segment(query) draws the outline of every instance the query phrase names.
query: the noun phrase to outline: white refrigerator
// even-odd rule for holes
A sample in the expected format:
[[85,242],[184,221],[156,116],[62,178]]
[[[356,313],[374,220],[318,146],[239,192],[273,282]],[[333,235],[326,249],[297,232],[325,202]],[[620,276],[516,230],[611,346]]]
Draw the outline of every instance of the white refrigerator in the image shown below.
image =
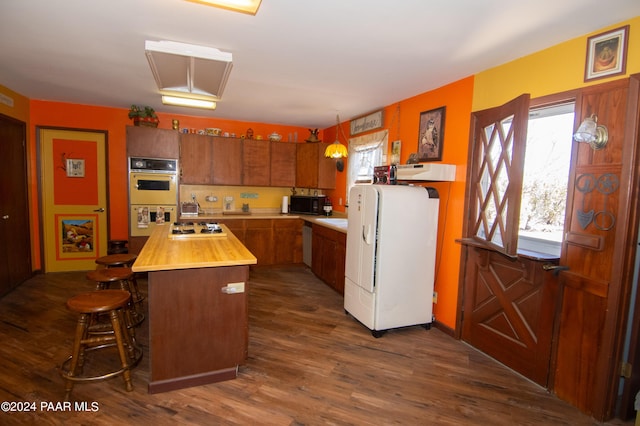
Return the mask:
[[417,186],[393,185],[356,185],[351,189],[349,197],[345,277],[344,309],[369,329],[374,337],[379,337],[390,329],[423,324],[429,330],[433,314],[433,296],[439,201],[436,190]]

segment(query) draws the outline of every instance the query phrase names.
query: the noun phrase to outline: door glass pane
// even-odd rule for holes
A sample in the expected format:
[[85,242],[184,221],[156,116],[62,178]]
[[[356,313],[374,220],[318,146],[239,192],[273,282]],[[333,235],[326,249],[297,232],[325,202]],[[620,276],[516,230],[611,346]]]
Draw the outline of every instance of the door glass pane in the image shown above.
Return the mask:
[[478,187],[476,192],[477,202],[477,211],[483,213],[479,215],[476,225],[476,236],[487,240],[500,247],[505,247],[504,237],[508,211],[507,193],[509,189],[510,173],[513,149],[513,134],[512,130],[513,116],[509,116],[499,122],[499,127],[493,123],[482,130],[484,136],[478,158],[480,162]]
[[559,255],[566,207],[566,192],[571,156],[574,115],[574,103],[531,110],[528,125],[521,208],[519,222],[519,247],[551,254]]

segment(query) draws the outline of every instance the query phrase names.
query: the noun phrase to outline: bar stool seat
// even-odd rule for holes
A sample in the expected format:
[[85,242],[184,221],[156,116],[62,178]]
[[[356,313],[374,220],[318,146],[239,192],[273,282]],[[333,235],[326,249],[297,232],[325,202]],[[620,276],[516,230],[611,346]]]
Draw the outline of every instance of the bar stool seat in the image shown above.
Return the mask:
[[[67,301],[67,309],[80,314],[76,328],[75,337],[71,356],[64,361],[60,367],[60,373],[64,380],[67,400],[75,382],[97,381],[122,374],[127,392],[133,390],[130,370],[138,363],[142,356],[142,350],[135,345],[127,328],[123,315],[123,311],[131,297],[130,293],[123,290],[109,289],[78,294]],[[120,365],[114,369],[110,369],[105,373],[83,374],[87,352],[116,346],[119,357]],[[89,329],[90,319],[93,315],[107,313],[110,319],[112,330],[111,334],[94,335]]]
[[89,271],[86,275],[87,279],[96,283],[96,290],[104,290],[109,288],[112,283],[118,283],[121,289],[130,293],[131,299],[128,303],[128,308],[132,318],[132,326],[138,326],[143,322],[145,317],[143,311],[142,301],[143,299],[134,280],[134,274],[130,267],[116,267],[114,268],[105,268]]
[[110,268],[113,267],[131,267],[137,258],[137,254],[122,253],[120,254],[113,254],[100,257],[95,260],[95,263],[102,266]]

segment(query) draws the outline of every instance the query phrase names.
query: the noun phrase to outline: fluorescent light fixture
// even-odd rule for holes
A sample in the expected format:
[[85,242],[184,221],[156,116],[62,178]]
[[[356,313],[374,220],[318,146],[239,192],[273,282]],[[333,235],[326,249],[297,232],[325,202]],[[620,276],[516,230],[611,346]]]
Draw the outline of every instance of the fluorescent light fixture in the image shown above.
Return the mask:
[[188,0],[194,2],[212,6],[228,10],[254,15],[256,14],[261,3],[261,0]]
[[163,104],[170,105],[192,107],[199,108],[215,110],[216,106],[216,102],[211,100],[195,99],[175,96],[163,95],[162,100]]
[[158,87],[162,94],[171,95],[181,97],[220,99],[232,67],[232,54],[215,48],[169,41],[145,41],[145,53]]

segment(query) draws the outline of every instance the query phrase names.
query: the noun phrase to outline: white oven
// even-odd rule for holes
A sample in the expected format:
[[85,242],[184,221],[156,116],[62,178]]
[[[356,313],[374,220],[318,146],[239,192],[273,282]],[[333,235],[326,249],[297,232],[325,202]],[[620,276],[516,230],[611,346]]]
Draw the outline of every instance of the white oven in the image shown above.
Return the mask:
[[178,191],[177,174],[177,159],[159,159],[131,157],[129,161],[129,236],[149,236],[156,225],[164,223],[171,223],[177,220]]

